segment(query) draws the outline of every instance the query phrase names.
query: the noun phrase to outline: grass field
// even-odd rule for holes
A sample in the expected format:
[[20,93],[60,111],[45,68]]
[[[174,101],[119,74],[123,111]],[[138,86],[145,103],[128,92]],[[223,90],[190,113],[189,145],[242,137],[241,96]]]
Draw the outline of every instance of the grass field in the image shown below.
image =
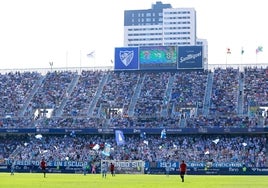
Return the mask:
[[178,175],[172,175],[168,176],[162,175],[123,175],[119,174],[114,177],[112,177],[109,173],[106,179],[103,179],[100,174],[94,175],[89,174],[85,176],[81,174],[47,174],[47,178],[43,178],[43,175],[40,173],[17,173],[12,176],[8,173],[0,173],[0,188],[176,188],[180,187],[187,188],[268,188],[268,177],[264,176],[198,176],[186,175],[184,184],[181,182]]

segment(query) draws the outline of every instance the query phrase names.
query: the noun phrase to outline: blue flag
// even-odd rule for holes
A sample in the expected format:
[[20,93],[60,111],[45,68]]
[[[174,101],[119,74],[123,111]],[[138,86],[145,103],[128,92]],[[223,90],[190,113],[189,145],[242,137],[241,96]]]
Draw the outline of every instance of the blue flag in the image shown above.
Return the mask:
[[123,132],[120,130],[116,130],[115,133],[115,138],[118,146],[119,145],[124,145],[125,144],[125,140]]
[[110,144],[106,143],[105,142],[105,146],[103,152],[102,150],[102,154],[106,156],[110,156],[111,146]]

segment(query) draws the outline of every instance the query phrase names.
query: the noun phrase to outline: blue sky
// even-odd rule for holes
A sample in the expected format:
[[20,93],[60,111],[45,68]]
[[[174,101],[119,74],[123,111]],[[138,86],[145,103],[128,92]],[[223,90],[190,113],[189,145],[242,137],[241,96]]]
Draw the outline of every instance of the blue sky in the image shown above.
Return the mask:
[[[0,57],[1,69],[12,68],[49,68],[49,62],[53,61],[53,67],[60,67],[99,66],[111,65],[111,59],[113,59],[114,47],[123,47],[123,32],[124,10],[148,9],[157,1],[145,0],[95,0],[2,0],[0,3]],[[184,0],[162,0],[163,3],[169,3],[175,8],[195,8],[197,15],[197,37],[207,39],[209,47],[209,64],[226,64],[226,48],[230,48],[232,54],[228,56],[228,64],[250,63],[267,63],[268,57],[268,29],[266,20],[268,13],[265,0]],[[255,50],[259,46],[263,46],[263,51],[256,56]],[[95,56],[92,58],[87,58],[85,54],[95,51]],[[242,46],[244,50],[244,56],[240,55]],[[107,25],[103,25],[104,21]]]

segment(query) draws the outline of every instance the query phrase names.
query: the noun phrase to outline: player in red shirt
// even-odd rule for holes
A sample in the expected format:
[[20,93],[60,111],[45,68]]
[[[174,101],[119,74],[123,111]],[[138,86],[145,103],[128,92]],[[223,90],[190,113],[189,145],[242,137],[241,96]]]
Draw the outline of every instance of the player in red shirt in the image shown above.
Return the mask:
[[44,159],[43,158],[40,164],[41,169],[44,175],[44,179],[46,176],[46,163]]
[[110,167],[111,175],[114,176],[115,176],[115,171],[114,173],[115,167],[113,163],[110,163]]
[[183,159],[180,165],[180,176],[182,180],[183,183],[184,181],[184,176],[186,172],[187,168],[187,166],[184,161]]

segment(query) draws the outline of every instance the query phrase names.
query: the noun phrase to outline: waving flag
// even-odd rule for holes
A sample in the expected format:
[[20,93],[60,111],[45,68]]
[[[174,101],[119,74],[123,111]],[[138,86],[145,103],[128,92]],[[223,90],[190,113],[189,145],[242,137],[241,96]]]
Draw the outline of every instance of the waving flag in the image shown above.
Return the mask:
[[244,50],[242,46],[241,51],[241,55],[245,54],[244,53]]
[[93,51],[87,54],[88,59],[89,58],[90,58],[94,57],[95,53],[95,51]]
[[246,144],[245,142],[241,144],[245,147],[247,146],[247,143]]
[[161,132],[161,136],[160,134],[161,139],[166,139],[166,130],[164,128]]
[[149,142],[145,140],[142,142],[147,145],[149,144]]
[[258,53],[263,51],[263,47],[262,46],[258,46],[256,50],[256,54],[258,54]]
[[216,139],[211,142],[214,142],[216,144],[221,140],[218,139]]
[[125,140],[123,132],[120,130],[116,130],[115,133],[115,138],[118,146],[119,145],[124,145],[125,144]]
[[105,146],[103,152],[102,150],[102,154],[106,156],[110,156],[111,146],[110,144],[106,143],[105,142]]
[[41,139],[42,137],[42,135],[40,134],[38,134],[34,137],[37,139]]
[[99,150],[100,146],[99,144],[95,144],[95,145],[92,149],[96,151]]

